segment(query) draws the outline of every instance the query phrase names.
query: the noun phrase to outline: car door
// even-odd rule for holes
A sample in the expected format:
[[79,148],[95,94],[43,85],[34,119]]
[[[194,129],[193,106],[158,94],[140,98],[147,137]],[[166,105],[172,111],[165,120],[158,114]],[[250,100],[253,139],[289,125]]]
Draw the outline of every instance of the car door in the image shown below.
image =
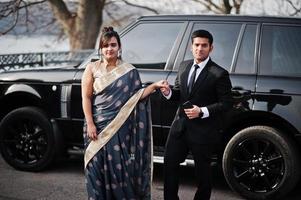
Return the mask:
[[[164,79],[167,77],[176,56],[177,50],[187,24],[180,21],[143,21],[143,20],[133,25],[128,27],[121,33],[122,51],[122,56],[124,60],[134,65],[139,71],[140,77],[144,85]],[[162,134],[162,122],[164,119],[162,111],[162,96],[159,90],[157,91],[150,96],[152,111],[152,121],[154,144],[154,152],[161,152],[166,140]]]
[[259,72],[256,86],[256,96],[254,105],[254,109],[271,112],[283,118],[295,127],[301,133],[301,126],[300,122],[301,114],[301,94],[301,52],[301,25],[295,24],[290,25],[266,23],[262,25],[261,36],[261,47],[259,63]]
[[[246,23],[242,26],[233,59],[233,64],[230,70],[230,74],[232,85],[234,90],[242,94],[246,94],[250,97],[251,94],[254,94],[256,85],[256,79],[257,67],[256,58],[258,53],[259,33],[259,27],[260,27],[258,23]],[[253,105],[253,99],[248,97],[248,101],[243,102],[244,110],[251,110]]]

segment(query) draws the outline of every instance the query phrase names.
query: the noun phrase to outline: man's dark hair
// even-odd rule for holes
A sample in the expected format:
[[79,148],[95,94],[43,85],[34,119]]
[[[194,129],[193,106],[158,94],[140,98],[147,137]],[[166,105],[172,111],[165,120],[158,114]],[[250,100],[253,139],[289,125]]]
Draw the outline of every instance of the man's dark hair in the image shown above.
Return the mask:
[[193,32],[191,37],[191,41],[193,44],[193,39],[199,37],[203,38],[207,38],[209,41],[210,45],[212,45],[213,41],[213,37],[211,33],[205,30],[197,30]]

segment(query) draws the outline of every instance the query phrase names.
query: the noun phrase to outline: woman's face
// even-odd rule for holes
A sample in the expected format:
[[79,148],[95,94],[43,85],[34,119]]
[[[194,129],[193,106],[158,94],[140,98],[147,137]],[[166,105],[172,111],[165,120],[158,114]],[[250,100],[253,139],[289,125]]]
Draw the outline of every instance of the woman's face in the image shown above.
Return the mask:
[[108,61],[117,59],[118,55],[118,51],[120,48],[117,41],[116,37],[111,37],[107,42],[106,44],[105,42],[101,50],[102,52],[102,54],[107,61],[108,59]]

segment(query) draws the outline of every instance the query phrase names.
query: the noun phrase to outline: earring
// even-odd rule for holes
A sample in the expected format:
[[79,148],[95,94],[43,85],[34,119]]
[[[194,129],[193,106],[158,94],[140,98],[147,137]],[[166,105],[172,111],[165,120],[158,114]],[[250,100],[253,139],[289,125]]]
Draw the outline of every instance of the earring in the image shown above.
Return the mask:
[[101,62],[102,60],[103,62],[103,55],[100,48],[99,50],[98,48],[98,54],[97,54]]
[[122,50],[120,49],[119,48],[117,57],[120,59],[121,59],[122,55]]

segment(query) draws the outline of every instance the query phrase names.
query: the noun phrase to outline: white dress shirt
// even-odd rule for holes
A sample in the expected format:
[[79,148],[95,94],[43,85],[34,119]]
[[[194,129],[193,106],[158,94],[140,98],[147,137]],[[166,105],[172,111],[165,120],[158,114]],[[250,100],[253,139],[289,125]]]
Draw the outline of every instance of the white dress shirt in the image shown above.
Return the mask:
[[[187,81],[187,86],[189,82],[189,81],[194,70],[194,66],[196,63],[199,67],[196,72],[195,81],[196,81],[201,72],[206,65],[209,60],[209,55],[204,61],[198,64],[194,61],[194,62],[189,72],[188,78]],[[206,118],[209,117],[209,112],[207,108],[208,107],[200,107],[201,111],[202,109],[203,114],[202,118]],[[166,99],[170,99],[170,98],[172,94],[172,90],[171,89],[169,93],[166,97],[163,93],[163,97],[164,95]]]

